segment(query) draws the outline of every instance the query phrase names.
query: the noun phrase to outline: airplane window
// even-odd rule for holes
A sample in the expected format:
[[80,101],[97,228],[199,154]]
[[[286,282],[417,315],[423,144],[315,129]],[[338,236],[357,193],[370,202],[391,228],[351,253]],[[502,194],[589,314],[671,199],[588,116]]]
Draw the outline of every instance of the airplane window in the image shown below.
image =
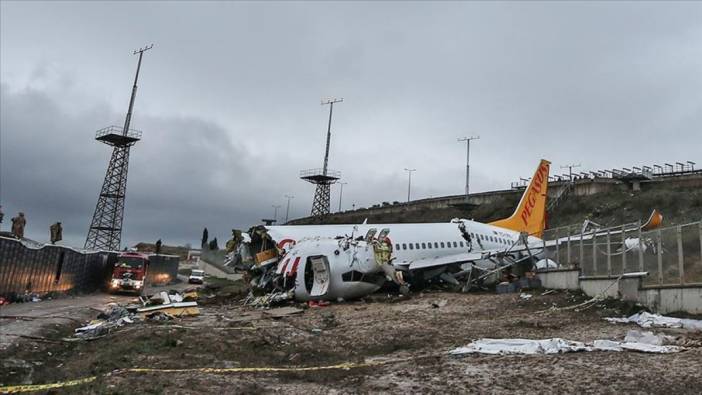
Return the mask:
[[464,246],[462,241],[460,241],[459,244],[459,245],[462,249]]
[[432,244],[430,241],[428,244],[427,242],[427,246],[430,250],[432,248]]
[[399,250],[400,248],[400,244],[396,244],[395,247],[396,250]]
[[457,241],[456,243],[454,240],[453,245],[453,247],[456,248],[458,247]]
[[411,243],[409,243],[409,249],[412,250],[413,250],[413,244]]
[[415,243],[415,247],[416,249],[420,249],[420,244],[419,243]]
[[426,249],[426,243],[421,243],[421,247],[422,249]]
[[444,243],[445,242],[441,242],[440,244],[441,248],[445,248]]
[[434,248],[437,248],[438,250],[439,246],[438,242],[434,242]]
[[452,246],[451,247],[451,242],[450,241],[446,243],[447,247],[447,248],[451,248]]
[[479,234],[479,238],[480,240],[484,240],[484,236],[481,234]]
[[402,243],[402,249],[405,250],[407,249],[407,247],[406,243]]

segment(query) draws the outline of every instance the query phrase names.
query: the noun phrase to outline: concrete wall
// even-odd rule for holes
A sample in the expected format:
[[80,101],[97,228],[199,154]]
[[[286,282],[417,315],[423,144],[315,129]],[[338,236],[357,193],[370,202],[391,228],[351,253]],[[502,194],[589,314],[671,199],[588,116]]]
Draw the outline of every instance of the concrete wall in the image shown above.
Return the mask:
[[692,314],[702,314],[702,286],[672,287],[642,287],[644,276],[613,277],[580,277],[579,270],[555,270],[547,272],[539,272],[537,275],[545,288],[556,289],[582,290],[587,296],[594,297],[603,294],[607,297],[620,299],[626,301],[637,302],[657,313],[664,314],[674,312],[686,312]]
[[682,311],[694,314],[702,314],[702,287],[672,287],[670,288],[646,288],[639,291],[639,296],[641,303],[660,313],[680,312]]
[[537,273],[542,285],[544,288],[576,290],[580,289],[579,279],[580,271],[576,269],[572,270],[555,270],[547,272],[543,272]]

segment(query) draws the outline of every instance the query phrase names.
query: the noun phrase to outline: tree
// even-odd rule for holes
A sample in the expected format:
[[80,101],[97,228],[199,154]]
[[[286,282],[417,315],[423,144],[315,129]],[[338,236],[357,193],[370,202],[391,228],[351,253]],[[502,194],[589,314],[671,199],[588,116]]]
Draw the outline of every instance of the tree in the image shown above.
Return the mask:
[[209,242],[209,249],[212,250],[217,250],[219,249],[218,246],[217,238],[215,237],[214,239]]
[[201,247],[204,248],[207,246],[208,240],[208,231],[206,227],[205,227],[203,231],[202,236]]

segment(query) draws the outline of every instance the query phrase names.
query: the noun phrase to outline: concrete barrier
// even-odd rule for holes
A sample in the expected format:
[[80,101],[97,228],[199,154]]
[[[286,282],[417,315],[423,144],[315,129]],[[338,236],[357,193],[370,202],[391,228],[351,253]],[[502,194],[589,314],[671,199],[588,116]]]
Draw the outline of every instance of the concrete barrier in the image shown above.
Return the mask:
[[219,266],[208,262],[202,259],[200,259],[198,266],[208,275],[215,277],[228,279],[234,281],[241,279],[243,277],[242,274],[236,273],[232,270],[227,270],[228,268]]
[[540,272],[536,274],[541,281],[543,288],[576,290],[580,289],[579,279],[580,275],[580,271],[577,269],[567,269],[565,270],[554,270],[546,272]]

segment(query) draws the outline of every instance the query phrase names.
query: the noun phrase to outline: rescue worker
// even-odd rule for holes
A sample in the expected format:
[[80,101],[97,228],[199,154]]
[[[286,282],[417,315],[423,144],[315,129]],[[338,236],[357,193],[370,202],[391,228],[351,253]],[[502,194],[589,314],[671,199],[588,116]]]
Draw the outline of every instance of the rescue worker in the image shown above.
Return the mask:
[[50,226],[50,238],[51,244],[55,244],[57,241],[61,241],[62,239],[62,227],[61,222],[56,222]]
[[13,218],[12,219],[12,232],[16,237],[20,238],[20,239],[24,237],[24,229],[26,225],[26,219],[23,212],[19,212],[18,216]]
[[155,254],[157,255],[161,253],[162,242],[159,238],[155,244]]
[[3,221],[4,215],[4,213],[2,209],[2,207],[0,204],[0,229],[1,231],[2,227],[1,225]]
[[376,263],[381,267],[388,281],[391,281],[398,285],[402,286],[406,285],[400,273],[396,271],[391,262],[394,258],[392,258],[393,247],[391,241],[387,236],[389,232],[389,229],[383,229],[380,233],[377,239],[375,239],[371,242],[373,247]]

